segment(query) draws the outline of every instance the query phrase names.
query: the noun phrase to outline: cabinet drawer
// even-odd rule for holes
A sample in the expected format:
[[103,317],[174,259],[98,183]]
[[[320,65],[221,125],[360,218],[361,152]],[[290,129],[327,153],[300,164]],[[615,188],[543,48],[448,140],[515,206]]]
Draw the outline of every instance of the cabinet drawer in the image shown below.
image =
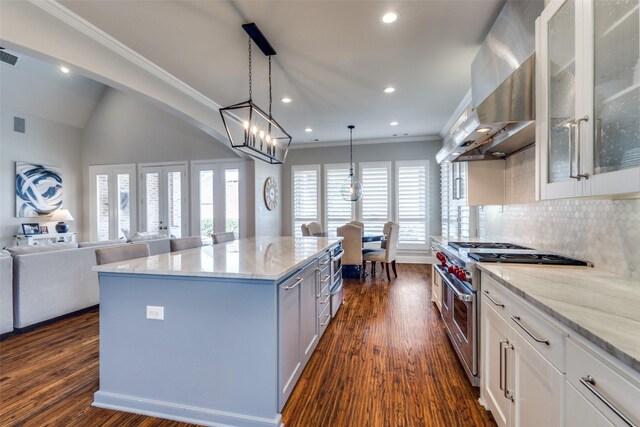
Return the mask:
[[487,303],[491,307],[504,319],[508,320],[510,314],[513,309],[515,295],[514,295],[503,286],[498,283],[488,275],[482,275],[481,278],[482,282],[481,291],[482,297]]
[[[632,425],[640,425],[640,380],[639,376],[630,376],[615,366],[612,362],[606,359],[611,356],[604,356],[571,338],[567,340],[567,379],[582,395],[614,424],[623,426]],[[625,416],[632,424],[624,422]]]
[[323,255],[323,256],[319,258],[318,263],[319,261],[319,268],[322,269],[329,267],[330,267],[331,257],[329,252],[328,252]]
[[323,306],[323,310],[319,316],[318,320],[319,322],[319,335],[322,336],[327,327],[331,320],[331,315],[330,304],[328,303]]
[[330,285],[331,281],[331,271],[330,266],[320,266],[320,269],[318,277],[319,282],[318,285],[318,290],[320,291],[324,289],[326,287]]
[[331,300],[330,291],[330,287],[328,283],[321,291],[318,297],[317,298],[318,309],[318,313],[321,313],[325,308],[325,307],[330,305],[330,298]]

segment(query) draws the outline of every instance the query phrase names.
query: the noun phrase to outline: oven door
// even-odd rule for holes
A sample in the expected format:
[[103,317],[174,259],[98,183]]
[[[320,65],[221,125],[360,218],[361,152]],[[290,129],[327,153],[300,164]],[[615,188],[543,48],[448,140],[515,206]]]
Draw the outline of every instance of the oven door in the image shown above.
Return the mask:
[[340,250],[337,254],[332,255],[331,261],[332,263],[332,274],[333,276],[332,283],[336,283],[337,281],[342,279],[342,258],[344,254],[344,250]]

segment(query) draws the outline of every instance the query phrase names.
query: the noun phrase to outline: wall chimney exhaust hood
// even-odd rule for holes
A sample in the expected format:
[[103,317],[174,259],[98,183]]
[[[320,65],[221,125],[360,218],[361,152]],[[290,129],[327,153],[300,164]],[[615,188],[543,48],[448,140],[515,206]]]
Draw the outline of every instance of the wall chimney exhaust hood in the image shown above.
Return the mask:
[[535,21],[544,8],[544,0],[526,1],[511,0],[506,3],[482,45],[471,66],[472,85],[471,94],[473,107],[467,118],[452,134],[436,157],[439,164],[445,161],[489,160],[503,157],[535,142]]

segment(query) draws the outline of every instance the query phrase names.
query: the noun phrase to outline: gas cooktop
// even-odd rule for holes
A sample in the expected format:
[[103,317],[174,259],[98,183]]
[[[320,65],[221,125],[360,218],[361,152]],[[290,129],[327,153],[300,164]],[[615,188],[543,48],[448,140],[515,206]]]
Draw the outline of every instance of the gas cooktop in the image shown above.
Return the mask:
[[586,262],[558,255],[545,253],[509,253],[473,252],[468,254],[468,257],[476,261],[481,262],[511,263],[528,264],[562,265],[585,266],[589,265]]
[[525,247],[509,243],[480,242],[449,242],[448,245],[456,249],[496,249],[500,250],[505,249],[510,249],[529,250],[530,248]]

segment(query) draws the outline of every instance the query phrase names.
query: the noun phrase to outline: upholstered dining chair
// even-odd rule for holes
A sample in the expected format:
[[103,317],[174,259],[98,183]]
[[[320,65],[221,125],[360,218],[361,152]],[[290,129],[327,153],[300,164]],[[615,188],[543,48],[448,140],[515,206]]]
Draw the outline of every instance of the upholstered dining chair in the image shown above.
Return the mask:
[[[346,224],[343,226],[337,228],[337,236],[345,239],[342,241],[344,253],[342,260],[342,265],[356,266],[359,271],[362,263],[363,256],[362,253],[362,239],[363,229],[353,224]],[[359,273],[362,275],[363,271]]]
[[128,244],[120,246],[106,248],[96,249],[95,253],[97,265],[99,265],[111,263],[150,256],[149,244],[145,243],[136,243],[132,244]]
[[175,238],[170,240],[170,251],[173,252],[189,249],[196,248],[203,246],[202,238],[199,236],[192,236],[194,237]]
[[386,243],[388,239],[389,231],[390,227],[394,224],[392,221],[388,221],[390,222],[385,223],[383,227],[383,232],[384,238],[381,242],[381,249],[386,249]]
[[311,236],[311,232],[309,226],[306,224],[301,224],[301,228],[302,236]]
[[214,246],[216,244],[228,242],[232,241],[236,239],[235,236],[234,232],[222,232],[220,233],[216,233],[212,234],[212,238]]
[[389,233],[385,249],[368,253],[363,256],[363,270],[366,266],[366,262],[368,261],[372,263],[371,274],[375,275],[375,263],[379,262],[385,266],[388,280],[391,281],[389,267],[390,263],[396,278],[397,276],[396,264],[397,252],[397,248],[399,236],[399,224],[392,224],[389,228]]
[[316,222],[312,222],[308,224],[307,225],[311,234],[309,235],[313,236],[322,234],[323,232],[322,226],[318,223]]
[[350,224],[353,224],[363,229],[364,232],[364,223],[363,223],[359,221],[353,220],[355,221],[350,221]]

